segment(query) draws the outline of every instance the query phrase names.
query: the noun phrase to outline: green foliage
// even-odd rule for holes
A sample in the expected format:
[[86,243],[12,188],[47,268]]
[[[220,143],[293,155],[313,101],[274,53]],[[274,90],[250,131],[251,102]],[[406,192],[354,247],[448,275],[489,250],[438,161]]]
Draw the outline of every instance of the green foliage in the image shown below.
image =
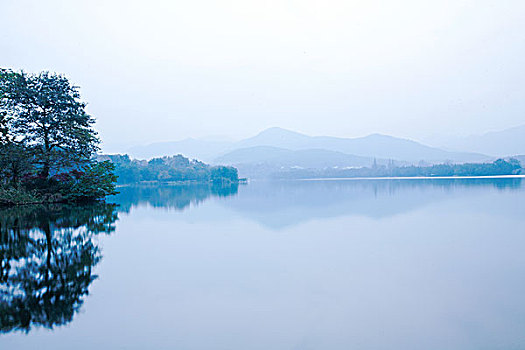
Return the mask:
[[114,166],[108,162],[98,164],[91,159],[98,148],[99,139],[93,127],[94,119],[85,112],[86,103],[81,101],[78,87],[74,86],[63,76],[46,72],[38,74],[28,74],[0,68],[0,185],[3,189],[1,193],[0,203],[7,204],[96,200],[115,192],[116,177],[113,173]]
[[79,176],[71,177],[65,187],[64,196],[69,201],[86,201],[96,199],[101,199],[109,195],[117,194],[116,187],[117,176],[114,173],[115,165],[108,161],[101,162],[94,162],[88,165],[83,168],[84,171]]
[[118,177],[118,182],[122,184],[128,184],[142,182],[201,182],[230,183],[239,182],[237,168],[221,166],[212,167],[202,162],[195,160],[191,160],[181,155],[177,155],[169,157],[155,158],[148,161],[140,160],[132,160],[126,155],[99,155],[96,159],[111,161],[115,166],[115,172]]
[[210,176],[211,180],[213,183],[217,183],[238,182],[238,173],[237,169],[233,167],[221,166],[211,167],[211,172]]
[[8,120],[7,113],[3,112],[5,113],[0,112],[0,145],[2,145],[8,142]]
[[10,71],[2,70],[2,97],[0,101],[0,110],[2,114],[9,116],[6,128],[10,139],[24,144],[32,149],[37,163],[41,166],[40,170],[43,176],[48,177],[51,171],[58,171],[62,168],[84,164],[98,148],[99,141],[93,128],[94,119],[85,112],[86,103],[81,101],[78,87],[74,86],[63,76],[46,72],[35,74],[17,73]]
[[0,144],[0,185],[9,185],[18,188],[23,178],[32,172],[32,154],[30,150],[22,145],[12,142],[7,142],[9,143]]
[[41,203],[43,200],[41,196],[37,193],[33,191],[28,191],[24,188],[20,188],[0,186],[0,206],[16,205],[21,204],[32,204]]
[[466,176],[489,176],[512,175],[520,174],[522,170],[520,162],[515,159],[503,160],[505,159],[499,159],[491,163],[475,163],[453,164],[438,164],[430,166],[414,166],[392,167],[379,166],[348,169],[331,169],[319,171],[315,170],[296,170],[275,174],[276,177],[297,178],[334,177],[411,177]]

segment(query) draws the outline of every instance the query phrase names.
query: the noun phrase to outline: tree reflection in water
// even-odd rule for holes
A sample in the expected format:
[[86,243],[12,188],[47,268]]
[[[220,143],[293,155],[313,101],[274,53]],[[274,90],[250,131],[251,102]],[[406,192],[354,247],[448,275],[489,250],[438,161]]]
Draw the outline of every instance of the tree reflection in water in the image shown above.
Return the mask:
[[101,253],[98,246],[97,237],[99,233],[111,233],[114,229],[114,224],[118,218],[115,205],[100,203],[79,206],[63,205],[49,205],[27,206],[0,209],[0,333],[6,333],[18,329],[28,332],[32,326],[41,326],[49,328],[71,322],[75,313],[81,307],[91,282],[97,278],[92,269],[101,260]]
[[157,208],[163,208],[181,211],[186,209],[193,205],[197,206],[207,200],[214,197],[227,197],[234,196],[238,193],[239,185],[236,183],[223,185],[199,183],[193,184],[160,184],[123,186],[119,188],[119,194],[110,199],[119,204],[119,212],[128,212],[134,207],[148,205]]
[[179,210],[189,207],[192,203],[196,205],[211,197],[223,197],[235,195],[239,185],[220,186],[205,184],[192,184],[190,185],[158,186],[134,186],[121,188],[121,194],[113,198],[119,205],[100,203],[85,205],[43,205],[0,208],[0,333],[6,333],[17,330],[28,332],[34,325],[50,328],[71,322],[75,314],[81,307],[90,285],[97,277],[93,272],[93,268],[102,258],[97,238],[100,233],[111,233],[118,218],[118,212],[128,212],[132,206],[144,203],[155,206],[175,208]]

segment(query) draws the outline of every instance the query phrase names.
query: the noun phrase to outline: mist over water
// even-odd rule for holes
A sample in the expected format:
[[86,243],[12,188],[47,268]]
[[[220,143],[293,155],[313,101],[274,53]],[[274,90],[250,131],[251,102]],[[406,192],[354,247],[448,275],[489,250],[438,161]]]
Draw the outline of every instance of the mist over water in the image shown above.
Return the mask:
[[[23,213],[2,212],[2,274],[0,306],[10,312],[9,325],[3,311],[0,340],[1,349],[110,349],[115,348],[138,349],[351,349],[518,349],[525,346],[525,282],[519,277],[525,275],[525,204],[525,185],[518,179],[290,181],[254,181],[248,185],[221,187],[204,185],[132,186],[120,188],[121,193],[110,200],[120,206],[78,211],[77,221],[70,207],[53,207],[54,216],[36,216],[29,206]],[[55,299],[37,299],[44,294],[31,293],[27,261],[42,261],[42,271],[46,271],[45,247],[30,252],[41,254],[44,260],[20,260],[12,246],[16,239],[45,237],[44,227],[50,227],[54,251],[50,271],[57,276],[68,276],[70,289],[76,283],[66,266],[60,264],[60,255],[84,247],[101,259],[90,270],[95,279],[88,279],[69,314],[62,312],[67,305]],[[48,330],[39,315],[65,315]],[[86,240],[96,226],[110,233]],[[72,245],[71,237],[81,237],[94,245]],[[24,230],[17,230],[16,219],[29,223]],[[25,290],[6,287],[25,285]],[[64,235],[65,228],[76,235]],[[59,282],[53,290],[61,291]]]
[[0,350],[145,350],[351,350],[525,350],[525,68],[525,0],[366,1],[362,0],[199,0],[195,1],[151,0],[0,0]]

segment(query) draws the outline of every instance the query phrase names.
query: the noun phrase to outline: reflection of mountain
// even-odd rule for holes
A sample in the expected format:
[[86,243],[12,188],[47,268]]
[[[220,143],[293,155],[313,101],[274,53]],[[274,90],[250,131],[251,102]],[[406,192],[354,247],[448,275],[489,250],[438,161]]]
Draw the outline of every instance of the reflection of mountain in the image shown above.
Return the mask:
[[118,189],[120,193],[111,200],[120,205],[119,210],[127,212],[134,206],[149,205],[158,208],[166,208],[178,210],[182,210],[192,205],[197,205],[204,201],[210,197],[224,197],[234,195],[238,192],[238,184],[224,185],[226,186],[203,183],[198,184],[179,184],[147,185],[125,186]]
[[[149,205],[158,208],[166,208],[181,210],[203,203],[207,199],[217,196],[229,197],[227,201],[220,201],[221,205],[237,212],[249,219],[259,222],[265,226],[276,229],[316,219],[349,215],[358,215],[374,218],[386,217],[410,211],[435,202],[468,195],[478,190],[484,193],[491,189],[521,189],[521,178],[507,179],[490,179],[486,178],[470,179],[407,179],[395,180],[383,179],[379,180],[293,181],[255,181],[246,186],[216,187],[205,184],[185,185],[160,185],[123,187],[119,189],[121,193],[114,199],[120,206],[120,211],[128,211],[134,206]],[[204,215],[200,220],[208,219]]]
[[117,218],[115,206],[102,203],[90,205],[79,206],[57,205],[39,205],[0,209],[0,332],[4,333],[16,330],[29,331],[33,325],[50,328],[71,322],[75,314],[80,308],[91,283],[96,277],[91,270],[101,260],[101,253],[94,236],[102,232],[110,233],[115,229],[113,225]]
[[270,228],[279,228],[302,223],[313,219],[351,215],[358,215],[374,218],[380,218],[400,214],[437,201],[453,198],[467,194],[479,188],[485,191],[489,188],[506,189],[521,189],[521,179],[471,179],[389,180],[298,181],[254,182],[242,189],[236,198],[222,204]]

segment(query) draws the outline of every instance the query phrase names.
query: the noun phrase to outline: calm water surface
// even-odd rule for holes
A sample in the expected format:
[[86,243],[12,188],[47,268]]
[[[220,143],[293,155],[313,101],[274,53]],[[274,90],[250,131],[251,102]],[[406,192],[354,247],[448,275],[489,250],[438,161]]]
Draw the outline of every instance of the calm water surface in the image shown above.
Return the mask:
[[0,209],[0,349],[404,349],[525,349],[525,182],[520,179],[471,180],[407,180],[254,182],[245,186],[226,188],[199,186],[128,187],[110,201],[120,205],[49,206]]

